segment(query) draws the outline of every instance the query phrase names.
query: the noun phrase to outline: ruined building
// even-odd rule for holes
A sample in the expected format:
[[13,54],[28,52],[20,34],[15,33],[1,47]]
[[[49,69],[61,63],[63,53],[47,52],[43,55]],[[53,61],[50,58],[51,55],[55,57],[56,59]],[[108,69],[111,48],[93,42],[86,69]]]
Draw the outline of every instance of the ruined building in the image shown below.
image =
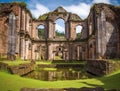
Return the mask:
[[[92,6],[90,12],[88,16],[85,20],[82,20],[78,15],[68,12],[63,8],[59,7],[53,11],[48,13],[41,16],[37,19],[33,19],[31,14],[29,10],[25,6],[20,3],[1,3],[0,6],[0,55],[7,55],[7,58],[12,59],[15,57],[20,57],[21,59],[28,60],[26,59],[35,60],[56,60],[56,56],[60,56],[62,59],[67,61],[72,60],[77,60],[98,59],[105,59],[116,58],[120,58],[120,7],[106,4],[96,4]],[[65,24],[65,33],[64,37],[56,37],[55,28],[55,20],[59,18],[60,18],[64,20]],[[44,38],[42,38],[38,37],[38,28],[36,28],[40,25],[44,25]],[[75,31],[77,25],[81,25],[83,27],[82,30],[81,35],[78,39],[76,36],[76,29]]]

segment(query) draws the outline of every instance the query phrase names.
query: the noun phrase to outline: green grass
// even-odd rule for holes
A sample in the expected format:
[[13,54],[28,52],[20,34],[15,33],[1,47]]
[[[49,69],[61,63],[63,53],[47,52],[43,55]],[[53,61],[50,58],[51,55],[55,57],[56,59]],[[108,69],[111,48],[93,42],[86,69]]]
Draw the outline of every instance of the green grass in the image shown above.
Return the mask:
[[36,61],[36,64],[51,64],[53,62],[51,61]]
[[10,66],[16,66],[20,64],[23,64],[30,63],[30,61],[0,61],[1,62],[8,64]]
[[120,59],[109,59],[109,61],[115,62],[117,62],[115,61],[120,62]]
[[55,56],[55,60],[64,60],[59,56]]
[[2,62],[8,64],[10,66],[16,66],[20,64],[24,64],[32,62],[29,60],[27,60],[25,61],[19,58],[15,59],[17,60],[12,61],[7,59],[8,58],[2,59],[0,57],[0,62]]
[[50,71],[54,71],[58,69],[56,68],[43,68],[43,70]]
[[59,61],[55,60],[57,61],[36,61],[36,64],[47,64],[45,65],[54,64],[84,64],[86,63],[82,61],[78,61],[66,62],[62,60],[57,60]]
[[79,80],[74,80],[58,81],[41,81],[32,79],[24,78],[21,77],[16,75],[12,75],[8,73],[4,72],[0,72],[0,91],[19,91],[21,87],[22,89],[23,87],[36,88],[67,88],[74,87],[72,88],[88,87],[92,87],[101,86],[105,88],[105,89],[116,88],[116,89],[120,88],[120,70],[115,73],[104,77],[98,78],[87,79]]

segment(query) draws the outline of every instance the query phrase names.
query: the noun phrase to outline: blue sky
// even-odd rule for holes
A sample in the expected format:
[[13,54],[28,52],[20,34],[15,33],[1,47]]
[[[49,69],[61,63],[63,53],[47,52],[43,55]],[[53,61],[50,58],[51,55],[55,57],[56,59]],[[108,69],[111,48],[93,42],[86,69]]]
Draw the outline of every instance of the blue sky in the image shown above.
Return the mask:
[[[57,7],[61,6],[67,10],[69,12],[75,13],[77,14],[83,19],[87,17],[90,11],[90,7],[95,3],[106,3],[114,5],[120,5],[120,0],[0,0],[0,2],[5,2],[20,1],[25,1],[27,3],[28,7],[31,11],[32,15],[37,18],[41,15],[48,12],[55,10]],[[61,28],[62,30],[62,26],[59,25],[61,24],[58,24]]]
[[94,3],[98,3],[102,2],[115,5],[120,5],[120,0],[0,0],[0,2],[5,2],[20,1],[25,1],[27,3],[28,7],[31,11],[34,17],[36,17],[36,18],[40,16],[38,15],[40,15],[47,12],[51,11],[55,9],[59,6],[63,6],[66,10],[70,12],[77,13],[82,19],[86,18],[89,13],[90,8]]

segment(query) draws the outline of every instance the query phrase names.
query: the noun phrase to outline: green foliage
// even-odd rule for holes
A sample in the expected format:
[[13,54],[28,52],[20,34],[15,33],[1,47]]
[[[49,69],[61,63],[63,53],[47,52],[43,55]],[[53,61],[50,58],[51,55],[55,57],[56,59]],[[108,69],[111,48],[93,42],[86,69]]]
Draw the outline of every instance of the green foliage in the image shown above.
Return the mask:
[[64,36],[65,34],[63,32],[55,31],[57,37],[58,36],[59,37],[60,36]]
[[38,18],[41,20],[46,20],[48,14],[43,14],[45,15],[42,15]]
[[45,30],[43,29],[38,29],[38,37],[40,38],[44,38],[45,36]]
[[26,7],[28,5],[24,2],[16,1],[13,1],[12,4],[17,4],[21,6],[22,7]]
[[26,10],[30,15],[31,16],[32,16],[31,12],[27,7],[27,5],[25,1],[23,0],[12,0],[14,1],[10,4],[15,4],[16,6],[16,4],[21,6],[21,7],[26,9]]
[[77,33],[77,34],[76,38],[80,38],[81,37],[81,33]]

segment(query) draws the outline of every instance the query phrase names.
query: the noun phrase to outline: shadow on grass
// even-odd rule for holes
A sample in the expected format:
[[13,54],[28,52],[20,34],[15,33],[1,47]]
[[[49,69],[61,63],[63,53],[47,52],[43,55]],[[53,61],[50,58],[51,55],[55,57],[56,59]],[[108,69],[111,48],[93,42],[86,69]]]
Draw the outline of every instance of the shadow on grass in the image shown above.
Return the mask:
[[99,79],[99,80],[104,83],[104,86],[103,87],[107,89],[120,89],[120,73],[116,73],[118,74],[110,75],[112,76],[105,77],[102,79],[103,78]]
[[103,87],[105,89],[120,89],[120,71],[119,73],[109,76],[98,78],[95,79],[99,81],[104,84],[102,85],[100,85],[96,83],[97,84],[90,82],[92,83],[88,82],[82,82],[82,83],[92,87]]
[[82,82],[82,83],[87,85],[91,87],[97,87],[101,85],[99,85],[91,84],[86,82]]

